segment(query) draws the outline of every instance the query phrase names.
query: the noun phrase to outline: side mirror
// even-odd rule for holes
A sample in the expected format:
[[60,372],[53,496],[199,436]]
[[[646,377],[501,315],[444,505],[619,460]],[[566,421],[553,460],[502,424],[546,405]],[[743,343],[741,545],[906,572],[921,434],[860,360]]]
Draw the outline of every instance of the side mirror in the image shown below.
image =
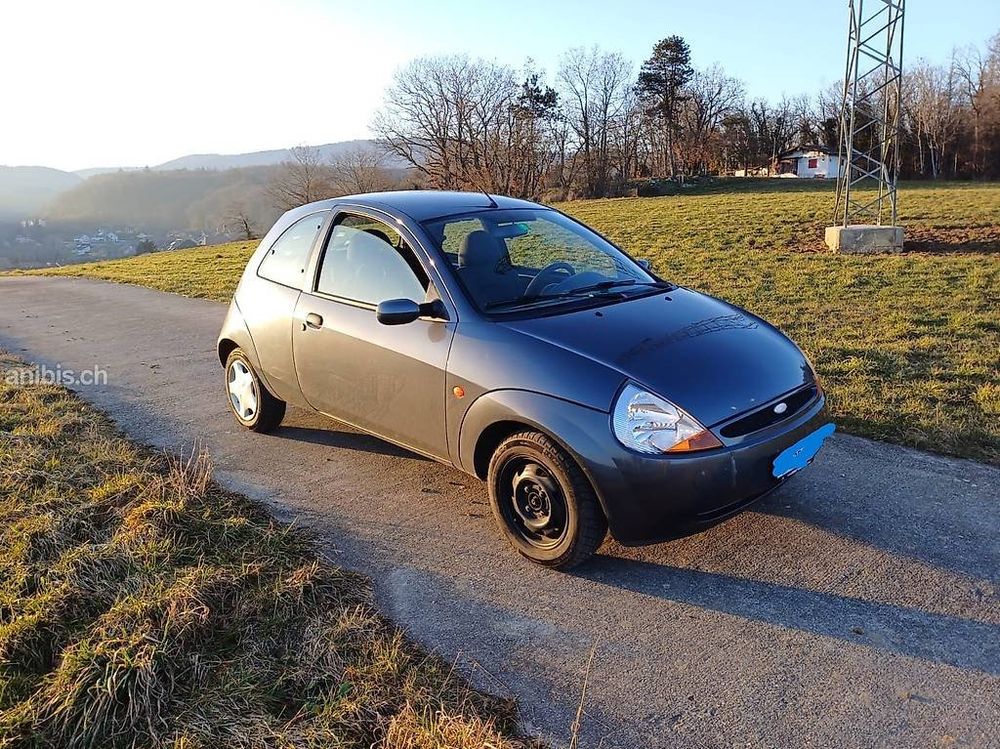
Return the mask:
[[649,271],[651,267],[650,259],[641,258],[643,259],[637,259],[637,264],[644,270]]
[[420,317],[420,306],[417,302],[407,299],[394,299],[380,302],[377,307],[376,314],[378,322],[387,325],[393,325],[406,324],[414,321]]
[[397,325],[410,323],[422,316],[427,316],[442,319],[447,319],[447,315],[442,303],[438,300],[421,304],[409,299],[393,299],[384,301],[378,304],[376,310],[376,317],[379,322],[386,325]]

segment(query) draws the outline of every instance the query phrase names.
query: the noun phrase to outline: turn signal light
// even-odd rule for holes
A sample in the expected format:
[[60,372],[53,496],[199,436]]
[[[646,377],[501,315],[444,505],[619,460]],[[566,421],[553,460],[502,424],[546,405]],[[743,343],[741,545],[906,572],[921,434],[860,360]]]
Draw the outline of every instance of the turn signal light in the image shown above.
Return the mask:
[[708,430],[704,430],[682,441],[675,445],[667,451],[669,453],[690,452],[721,447],[723,446],[720,440]]

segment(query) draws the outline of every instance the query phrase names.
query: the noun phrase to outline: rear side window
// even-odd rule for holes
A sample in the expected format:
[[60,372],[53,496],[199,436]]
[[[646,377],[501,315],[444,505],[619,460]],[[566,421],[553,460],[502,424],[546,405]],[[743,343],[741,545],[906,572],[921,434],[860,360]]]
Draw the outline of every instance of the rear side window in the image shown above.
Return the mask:
[[258,269],[258,276],[286,286],[299,287],[308,262],[310,250],[326,216],[327,210],[309,215],[294,223],[281,234],[264,257]]

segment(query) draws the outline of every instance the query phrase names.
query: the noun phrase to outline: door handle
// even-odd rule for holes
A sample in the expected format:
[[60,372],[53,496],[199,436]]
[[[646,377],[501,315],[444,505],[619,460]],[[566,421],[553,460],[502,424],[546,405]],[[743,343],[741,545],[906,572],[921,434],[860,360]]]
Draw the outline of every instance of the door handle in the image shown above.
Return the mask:
[[323,319],[321,315],[314,313],[310,313],[306,315],[305,322],[306,326],[315,329],[320,329],[323,323]]

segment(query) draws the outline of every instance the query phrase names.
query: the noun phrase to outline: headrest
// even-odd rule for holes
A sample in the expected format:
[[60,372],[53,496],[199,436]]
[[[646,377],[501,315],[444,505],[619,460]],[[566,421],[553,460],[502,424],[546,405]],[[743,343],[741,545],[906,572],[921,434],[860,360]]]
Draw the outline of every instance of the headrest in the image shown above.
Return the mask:
[[359,263],[377,259],[387,250],[392,250],[391,245],[376,235],[375,231],[352,230],[347,246],[346,257],[349,263]]
[[468,234],[464,239],[458,254],[458,267],[495,267],[506,254],[506,248],[504,244],[496,239],[484,230],[477,230]]
[[390,246],[394,244],[386,233],[378,229],[369,228],[362,230],[366,233],[379,239],[383,241]]

